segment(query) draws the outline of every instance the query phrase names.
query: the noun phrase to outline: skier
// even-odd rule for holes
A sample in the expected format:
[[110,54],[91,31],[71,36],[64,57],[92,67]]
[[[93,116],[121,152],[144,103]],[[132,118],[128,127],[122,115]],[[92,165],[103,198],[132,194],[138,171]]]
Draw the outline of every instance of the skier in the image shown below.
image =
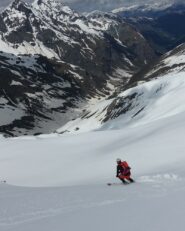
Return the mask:
[[131,178],[131,174],[130,169],[131,169],[126,161],[122,161],[119,157],[116,161],[117,161],[117,173],[116,177],[117,177],[124,183],[122,184],[127,184],[129,180],[130,183],[132,183],[135,181]]

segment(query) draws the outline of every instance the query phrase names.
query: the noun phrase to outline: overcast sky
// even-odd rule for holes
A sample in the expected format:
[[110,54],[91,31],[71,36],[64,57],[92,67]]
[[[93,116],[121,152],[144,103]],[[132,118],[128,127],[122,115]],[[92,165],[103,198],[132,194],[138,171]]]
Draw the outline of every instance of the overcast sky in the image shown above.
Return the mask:
[[[143,3],[141,4],[152,2],[156,3],[155,2],[159,1],[159,2],[163,1],[167,2],[166,1],[184,2],[185,0],[59,0],[57,1],[65,2],[65,4],[70,6],[70,7],[74,9],[82,12],[86,11],[99,10],[110,11],[110,10],[124,6],[133,5],[137,3]],[[9,4],[13,0],[0,0],[0,8],[3,8]],[[22,0],[27,2],[31,2],[34,0]]]

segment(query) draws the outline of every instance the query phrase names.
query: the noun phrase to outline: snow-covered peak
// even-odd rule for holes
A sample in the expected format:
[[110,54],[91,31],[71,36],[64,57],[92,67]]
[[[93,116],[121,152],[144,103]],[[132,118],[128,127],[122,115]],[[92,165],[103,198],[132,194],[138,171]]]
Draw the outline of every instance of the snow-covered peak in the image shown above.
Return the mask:
[[87,14],[86,15],[86,16],[91,18],[92,17],[97,18],[108,17],[112,17],[114,19],[118,17],[113,13],[109,12],[105,12],[96,10],[97,11],[93,11]]
[[14,0],[4,11],[10,10],[8,11],[15,10],[22,11],[26,8],[30,8],[30,5],[25,2],[21,0]]
[[128,10],[132,11],[135,10],[139,8],[139,5],[131,5],[133,6],[124,7],[126,6],[118,8],[117,8],[113,10],[112,9],[112,13],[116,13],[114,14],[126,11],[130,11]]
[[160,12],[167,11],[167,10],[172,8],[179,4],[178,3],[176,4],[172,2],[165,1],[165,2],[148,3],[142,4],[137,4],[129,6],[126,6],[112,10],[113,13],[120,15],[129,16],[134,16],[132,17],[139,16],[147,16],[152,17],[151,13],[155,14],[156,13],[160,14]]
[[31,12],[31,8],[29,4],[22,2],[24,1],[18,0],[16,0],[10,4],[1,14],[2,19],[1,24],[5,29],[6,27],[6,34],[8,34],[12,32],[13,31],[15,31],[22,26],[25,22],[28,16]]
[[114,27],[120,23],[122,24],[123,23],[123,19],[122,19],[118,16],[117,15],[110,12],[109,13],[107,12],[98,11],[94,11],[86,15],[90,23],[91,27],[92,27],[97,30],[110,30],[108,29],[112,26]]
[[[15,54],[19,53],[24,54],[41,54],[50,58],[53,57],[58,58],[58,55],[56,51],[51,50],[51,48],[48,49],[48,43],[53,44],[53,40],[58,41],[60,40],[68,43],[69,44],[73,43],[73,40],[70,33],[73,28],[72,22],[73,18],[80,17],[77,13],[73,11],[67,6],[60,2],[53,0],[35,0],[31,5],[20,0],[16,0],[6,8],[1,14],[1,18],[0,27],[3,33],[2,36],[0,34],[0,39],[3,43],[7,43],[7,47],[11,47],[15,48],[13,53]],[[69,36],[65,34],[70,34]],[[52,41],[48,42],[50,39]],[[47,33],[44,35],[42,34]]]
[[145,5],[138,4],[126,7],[122,7],[117,9],[115,9],[111,12],[116,13],[117,13],[125,11],[132,11],[139,10],[144,12],[145,11],[161,11],[166,9],[172,6],[174,4],[170,3],[158,2],[154,4],[149,3],[151,4],[143,4]]
[[20,5],[25,4],[23,1],[19,0],[14,0],[10,5],[10,7],[15,8],[19,7]]
[[55,7],[59,5],[59,2],[55,0],[34,0],[33,3],[33,5],[37,5],[42,6],[42,5],[51,6],[49,7],[54,6]]
[[33,8],[39,11],[46,12],[48,13],[46,14],[53,14],[54,17],[54,14],[58,15],[62,13],[66,14],[67,15],[73,15],[75,12],[67,6],[60,2],[55,0],[35,0],[32,5]]

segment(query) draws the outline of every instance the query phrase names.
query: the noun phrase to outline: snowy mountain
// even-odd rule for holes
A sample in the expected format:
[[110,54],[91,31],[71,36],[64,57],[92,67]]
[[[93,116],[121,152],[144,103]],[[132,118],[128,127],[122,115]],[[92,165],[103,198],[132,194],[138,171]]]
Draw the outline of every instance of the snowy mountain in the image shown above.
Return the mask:
[[[73,11],[68,7],[54,1],[45,0],[39,1],[35,1],[32,6],[25,4],[19,0],[15,0],[10,7],[1,14],[2,41],[6,42],[9,46],[14,48],[19,53],[24,53],[41,54],[50,58],[53,57],[61,59],[64,61],[69,61],[79,65],[79,58],[82,63],[83,56],[87,53],[86,59],[94,59],[97,54],[93,46],[99,46],[98,42],[102,41],[102,43],[111,42],[115,45],[126,46],[128,42],[120,40],[118,45],[115,40],[119,38],[119,30],[129,31],[131,35],[135,35],[139,39],[144,41],[140,34],[139,34],[126,24],[118,17],[114,16],[108,23],[105,19],[109,17],[108,13],[104,18],[103,14],[101,19],[97,21],[93,19],[82,16]],[[110,41],[111,38],[105,36],[104,32],[115,34],[110,28],[115,27],[118,32]],[[75,55],[75,59],[68,53],[74,51],[76,51]],[[134,45],[137,45],[136,40]],[[122,50],[122,55],[125,53]],[[146,43],[144,45],[148,48]]]
[[[155,57],[154,52],[140,33],[116,15],[96,12],[87,16],[87,17],[80,15],[63,4],[55,1],[43,0],[37,0],[31,5],[23,2],[19,0],[15,0],[11,5],[0,14],[0,46],[1,54],[0,59],[3,64],[5,60],[10,59],[0,69],[8,69],[0,73],[0,77],[2,80],[8,77],[6,73],[10,73],[8,84],[12,82],[20,82],[19,87],[22,83],[22,96],[17,95],[11,96],[12,86],[8,89],[8,85],[2,91],[2,96],[6,98],[7,102],[2,104],[1,112],[6,114],[8,104],[12,104],[12,98],[15,98],[12,110],[19,111],[18,113],[12,114],[12,118],[8,122],[4,116],[1,120],[1,132],[11,135],[26,134],[31,134],[54,131],[58,125],[60,126],[77,115],[81,108],[77,105],[86,104],[88,99],[95,97],[104,97],[114,91],[117,85],[125,85],[129,80],[132,74],[136,72],[144,65]],[[28,82],[28,79],[35,82],[39,89],[35,88],[34,84],[28,84],[24,86],[23,82]],[[21,88],[14,85],[13,90]],[[21,110],[19,104],[20,100],[22,105]],[[44,92],[47,90],[50,94]],[[46,104],[41,103],[43,100]]]
[[83,115],[75,120],[71,121],[58,130],[59,133],[67,132],[74,133],[78,133],[96,130],[104,130],[117,129],[129,126],[133,127],[136,124],[145,124],[149,121],[162,119],[185,111],[184,102],[185,98],[183,92],[185,84],[184,78],[185,70],[184,72],[185,64],[185,45],[183,44],[161,57],[157,63],[148,66],[148,69],[145,69],[132,77],[126,88],[121,88],[120,92],[106,100],[102,100],[101,102],[93,104],[87,107]]

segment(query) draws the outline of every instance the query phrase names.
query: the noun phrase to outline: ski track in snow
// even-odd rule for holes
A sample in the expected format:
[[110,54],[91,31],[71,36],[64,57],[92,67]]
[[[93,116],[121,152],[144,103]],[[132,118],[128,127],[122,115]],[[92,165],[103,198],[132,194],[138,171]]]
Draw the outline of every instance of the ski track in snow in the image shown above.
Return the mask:
[[[117,207],[117,205],[128,206],[128,202],[132,200],[131,208],[134,204],[134,202],[142,201],[144,204],[148,199],[152,202],[158,198],[160,202],[168,195],[168,198],[172,197],[180,192],[184,193],[185,189],[184,179],[175,174],[163,173],[163,174],[139,176],[137,182],[126,186],[119,183],[110,187],[101,184],[97,185],[64,187],[56,187],[50,188],[46,187],[40,188],[30,188],[13,186],[1,183],[0,188],[0,215],[1,213],[0,222],[0,230],[24,230],[21,227],[28,223],[28,224],[32,224],[41,220],[45,222],[48,218],[50,219],[58,217],[61,219],[64,214],[67,214],[79,212],[87,212],[94,208],[98,209],[101,207],[107,211],[109,211],[110,207]],[[123,210],[123,214],[125,217],[125,213]],[[181,186],[179,188],[179,182]],[[32,228],[27,230],[33,230]]]
[[[32,226],[34,224],[45,222],[49,219],[64,219],[66,215],[70,217],[71,215],[78,213],[91,213],[93,209],[97,210],[101,209],[105,210],[107,214],[111,212],[112,209],[120,210],[120,205],[123,208],[122,215],[127,217],[127,210],[124,210],[125,206],[128,209],[130,205],[133,210],[134,203],[148,203],[152,207],[154,202],[161,203],[166,196],[171,199],[177,195],[185,192],[184,179],[180,179],[176,174],[162,174],[147,176],[141,176],[135,184],[125,185],[118,184],[117,186],[97,185],[69,187],[43,188],[31,188],[11,186],[4,184],[0,184],[0,215],[1,213],[0,222],[0,230],[4,231],[7,230],[34,230]],[[178,191],[175,185],[181,182],[181,187],[178,186]],[[44,230],[49,230],[46,225]],[[56,230],[62,227],[62,223]],[[138,206],[134,209],[138,210]],[[87,215],[87,219],[91,219]],[[132,202],[129,206],[130,200]]]

